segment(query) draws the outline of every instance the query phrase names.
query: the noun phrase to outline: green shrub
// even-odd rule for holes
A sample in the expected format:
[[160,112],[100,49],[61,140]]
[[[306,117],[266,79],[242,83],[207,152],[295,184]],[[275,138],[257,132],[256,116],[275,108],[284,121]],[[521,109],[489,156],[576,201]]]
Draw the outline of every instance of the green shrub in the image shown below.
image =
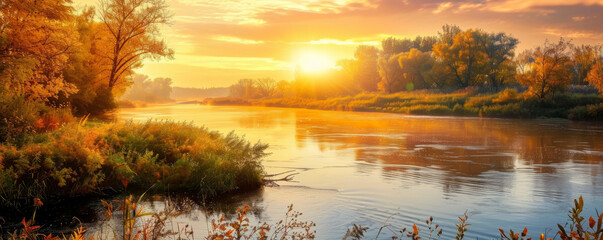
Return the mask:
[[579,106],[574,108],[570,110],[568,117],[569,119],[576,120],[587,120],[598,121],[603,120],[603,103],[599,103],[601,104],[596,104],[584,106]]
[[259,187],[262,183],[263,169],[260,162],[265,155],[266,144],[252,144],[232,133],[224,135],[187,123],[149,121],[145,123],[126,122],[83,127],[77,124],[69,124],[57,130],[37,136],[22,146],[8,144],[0,145],[0,199],[4,200],[3,206],[11,205],[6,203],[22,200],[28,201],[35,197],[45,197],[89,194],[104,188],[119,189],[121,185],[143,190],[156,185],[155,191],[167,189],[193,191],[212,196],[236,190]]

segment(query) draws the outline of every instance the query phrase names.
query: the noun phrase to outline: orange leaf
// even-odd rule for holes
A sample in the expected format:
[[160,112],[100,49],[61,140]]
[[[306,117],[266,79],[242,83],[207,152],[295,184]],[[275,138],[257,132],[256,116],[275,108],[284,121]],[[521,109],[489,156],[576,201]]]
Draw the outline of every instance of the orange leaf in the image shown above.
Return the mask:
[[418,229],[416,225],[417,224],[413,224],[413,235],[418,235],[419,233]]
[[528,232],[528,231],[527,227],[525,227],[522,233],[522,236],[526,236]]
[[596,222],[592,216],[589,218],[589,224],[590,228],[594,228],[594,227],[596,223]]

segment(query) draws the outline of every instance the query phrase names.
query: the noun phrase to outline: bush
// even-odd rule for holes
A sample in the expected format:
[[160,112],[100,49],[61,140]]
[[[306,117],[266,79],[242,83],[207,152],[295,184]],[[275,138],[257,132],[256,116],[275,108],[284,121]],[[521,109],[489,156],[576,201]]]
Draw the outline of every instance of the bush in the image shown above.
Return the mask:
[[42,103],[26,101],[22,96],[11,95],[0,92],[0,143],[7,142],[20,145],[32,134],[53,130],[58,128],[63,124],[74,120],[69,109],[58,109],[47,106]]
[[603,120],[603,103],[599,104],[596,104],[584,106],[579,106],[572,109],[570,111],[568,118],[572,120],[584,120],[599,121]]
[[127,122],[84,127],[74,123],[65,126],[57,130],[36,136],[21,147],[8,144],[0,145],[0,197],[3,206],[18,206],[29,201],[35,197],[44,198],[90,194],[105,188],[118,189],[122,186],[137,189],[145,190],[154,185],[157,191],[169,188],[175,190],[195,191],[210,197],[232,191],[259,187],[262,183],[263,169],[260,162],[265,155],[266,144],[252,144],[233,134],[224,135],[185,123],[149,121],[145,123]]

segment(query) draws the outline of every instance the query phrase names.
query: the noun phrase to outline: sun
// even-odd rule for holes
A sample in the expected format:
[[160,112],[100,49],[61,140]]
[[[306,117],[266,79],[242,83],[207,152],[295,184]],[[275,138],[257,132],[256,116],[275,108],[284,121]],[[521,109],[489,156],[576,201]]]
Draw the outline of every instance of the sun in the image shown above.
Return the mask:
[[311,52],[306,52],[299,55],[297,59],[297,64],[300,68],[301,71],[306,72],[319,72],[324,71],[328,69],[334,68],[334,63],[327,55],[319,53]]

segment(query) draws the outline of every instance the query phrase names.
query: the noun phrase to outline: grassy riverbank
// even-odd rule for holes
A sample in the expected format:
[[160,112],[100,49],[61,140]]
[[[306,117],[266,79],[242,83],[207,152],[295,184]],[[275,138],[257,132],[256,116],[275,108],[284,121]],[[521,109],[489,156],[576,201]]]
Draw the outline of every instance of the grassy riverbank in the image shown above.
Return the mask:
[[258,143],[251,144],[242,138],[231,133],[226,135],[187,123],[180,123],[165,121],[148,121],[144,123],[127,122],[117,123],[68,123],[56,130],[27,136],[17,143],[7,142],[0,144],[0,207],[19,209],[31,207],[34,198],[47,199],[58,199],[67,197],[94,194],[107,190],[121,192],[124,188],[145,190],[153,186],[153,190],[189,191],[210,196],[241,190],[259,187],[262,183],[263,169],[260,162],[268,145]]
[[379,112],[399,113],[417,115],[462,116],[486,117],[523,118],[565,118],[575,120],[603,120],[603,99],[595,94],[558,94],[549,99],[542,100],[532,97],[527,97],[513,89],[509,89],[496,93],[476,93],[472,91],[467,91],[451,93],[436,93],[425,91],[415,91],[390,94],[374,93],[364,93],[353,96],[319,99],[293,97],[277,98],[248,99],[227,97],[223,98],[213,98],[205,100],[203,104],[214,105],[224,105],[284,107],[344,111]]

